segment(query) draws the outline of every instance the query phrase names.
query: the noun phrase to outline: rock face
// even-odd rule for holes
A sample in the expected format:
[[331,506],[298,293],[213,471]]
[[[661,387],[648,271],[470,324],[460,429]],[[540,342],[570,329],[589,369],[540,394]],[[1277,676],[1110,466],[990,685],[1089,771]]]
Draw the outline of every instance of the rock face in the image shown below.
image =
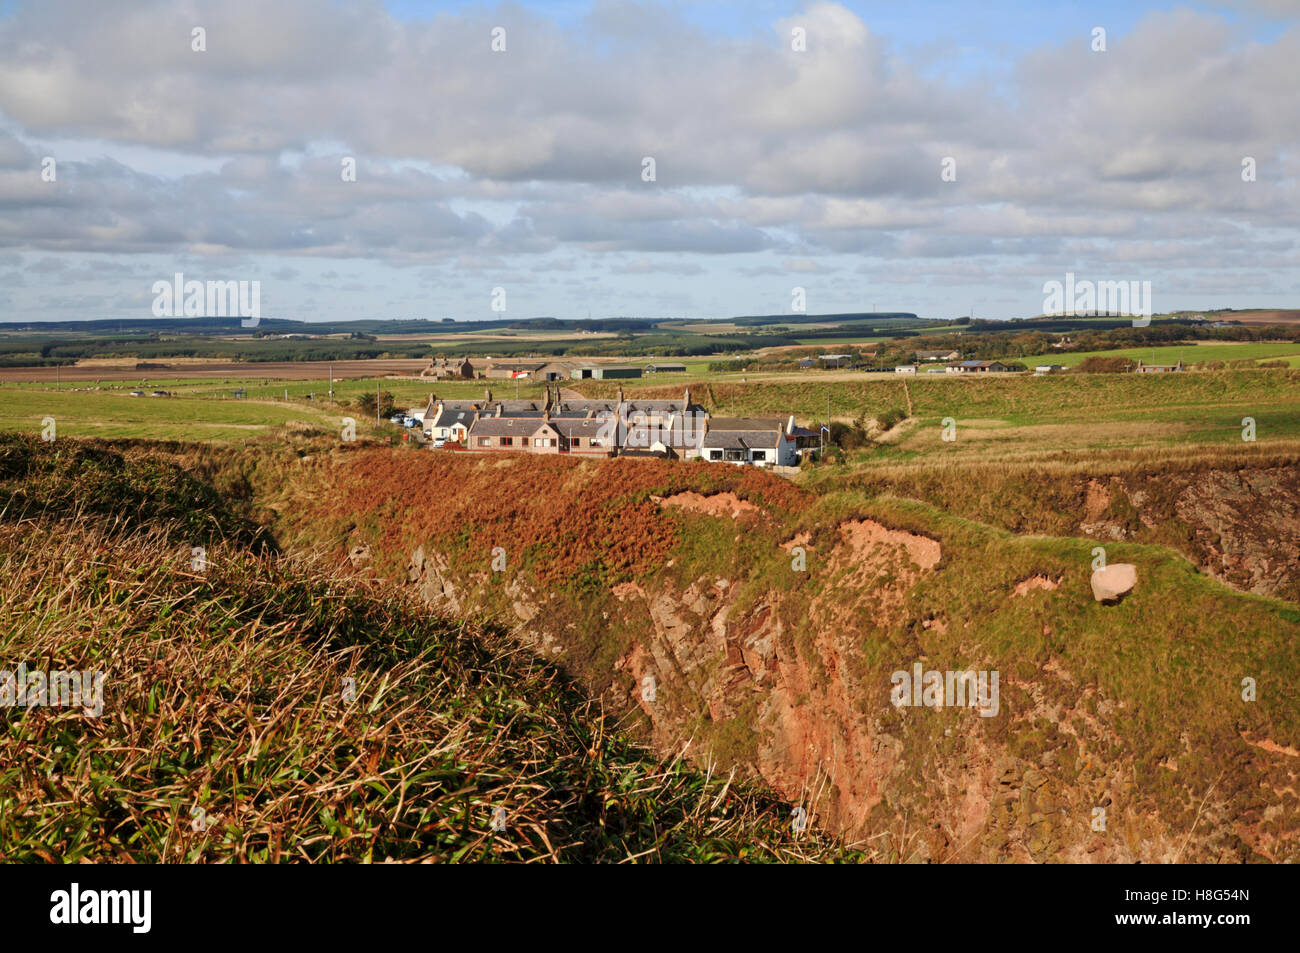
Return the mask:
[[1124,540],[1170,546],[1182,552],[1203,571],[1240,590],[1296,601],[1300,599],[1300,467],[1261,467],[1236,470],[1205,470],[1177,473],[1117,475],[1088,481],[1078,487],[1084,498],[1084,516],[1077,524],[1077,531],[1099,540]]
[[1117,603],[1135,587],[1137,579],[1136,566],[1132,564],[1116,563],[1094,571],[1091,577],[1091,587],[1095,600],[1105,603]]

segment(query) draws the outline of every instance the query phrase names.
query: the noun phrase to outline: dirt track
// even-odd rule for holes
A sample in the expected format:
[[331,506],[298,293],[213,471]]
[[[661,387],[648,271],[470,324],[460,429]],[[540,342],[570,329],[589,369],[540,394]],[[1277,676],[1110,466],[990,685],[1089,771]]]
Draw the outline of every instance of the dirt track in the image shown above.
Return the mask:
[[154,366],[138,370],[133,364],[50,367],[0,368],[0,381],[52,382],[58,379],[62,381],[156,381],[193,378],[232,379],[328,380],[332,364],[334,379],[361,378],[400,374],[416,375],[429,363],[422,359],[388,359],[327,362],[263,362],[241,363],[223,362],[170,364],[165,360],[150,363]]

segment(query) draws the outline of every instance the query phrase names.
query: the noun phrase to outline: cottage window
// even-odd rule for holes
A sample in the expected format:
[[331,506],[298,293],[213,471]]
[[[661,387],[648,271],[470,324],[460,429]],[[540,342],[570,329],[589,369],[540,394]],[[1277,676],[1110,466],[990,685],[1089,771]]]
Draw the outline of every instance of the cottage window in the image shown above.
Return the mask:
[[500,437],[500,446],[513,446],[513,437]]
[[479,446],[484,447],[490,446],[490,438],[486,437],[478,437]]

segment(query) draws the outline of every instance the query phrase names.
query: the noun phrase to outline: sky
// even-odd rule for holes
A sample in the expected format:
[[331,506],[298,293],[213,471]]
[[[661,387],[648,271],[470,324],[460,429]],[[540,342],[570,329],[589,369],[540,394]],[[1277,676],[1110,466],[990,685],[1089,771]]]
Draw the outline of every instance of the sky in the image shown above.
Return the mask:
[[363,318],[715,317],[792,312],[909,311],[927,317],[1014,318],[1042,313],[1048,281],[1149,281],[1154,310],[1300,307],[1300,0],[1196,2],[670,2],[438,3],[419,0],[0,0],[0,321],[150,317],[156,281],[259,281],[263,316],[312,320]]

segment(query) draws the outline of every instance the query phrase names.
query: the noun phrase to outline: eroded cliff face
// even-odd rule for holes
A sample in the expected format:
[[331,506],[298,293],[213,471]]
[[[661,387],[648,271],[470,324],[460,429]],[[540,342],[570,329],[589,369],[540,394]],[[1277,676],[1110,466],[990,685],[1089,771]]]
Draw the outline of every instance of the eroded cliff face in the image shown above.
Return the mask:
[[[1276,467],[1259,469],[1209,470],[1187,475],[1124,475],[1086,482],[1086,510],[1079,524],[1079,531],[1100,540],[1143,540],[1162,536],[1179,545],[1201,570],[1241,590],[1300,602],[1300,469]],[[1181,540],[1168,536],[1172,531],[1182,536]]]
[[[510,530],[538,519],[540,503],[527,497],[528,469],[461,461],[470,487],[479,476],[519,489],[508,517],[479,537],[503,542],[504,569],[464,525],[399,532],[385,522],[398,513],[376,498],[377,480],[332,470],[328,482],[353,505],[337,543],[348,550],[372,545],[380,573],[400,562],[406,577],[438,609],[499,620],[540,655],[564,665],[615,713],[639,721],[657,751],[762,778],[818,824],[876,847],[881,860],[1078,861],[1296,859],[1300,819],[1296,724],[1284,698],[1250,706],[1236,698],[1243,673],[1277,684],[1277,666],[1300,628],[1276,611],[1197,580],[1187,592],[1161,591],[1187,575],[1169,554],[1142,556],[1138,591],[1120,607],[1097,606],[1088,588],[1091,541],[1024,541],[928,515],[898,501],[813,500],[745,474],[745,484],[717,483],[716,471],[691,489],[691,468],[642,468],[623,486],[659,556],[640,562],[620,550],[624,573],[595,572],[600,551],[618,540],[587,539],[573,568],[583,585],[560,583],[556,563],[578,543],[520,552]],[[997,672],[999,696],[991,717],[971,705],[895,706],[891,677],[915,665],[925,670]],[[565,460],[548,482],[570,493],[595,492],[624,461],[570,466]],[[1233,522],[1233,507],[1201,485],[1187,488],[1185,504]],[[1213,641],[1229,631],[1244,642],[1231,646]],[[1188,680],[1188,664],[1204,670]]]

